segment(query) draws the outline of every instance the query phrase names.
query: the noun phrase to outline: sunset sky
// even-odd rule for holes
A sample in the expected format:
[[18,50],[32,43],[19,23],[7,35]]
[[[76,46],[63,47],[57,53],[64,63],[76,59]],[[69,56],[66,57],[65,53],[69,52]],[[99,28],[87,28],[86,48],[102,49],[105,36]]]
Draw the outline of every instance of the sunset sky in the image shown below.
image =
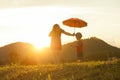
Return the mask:
[[[74,29],[70,27],[63,25],[62,22],[64,20],[72,17],[76,17],[85,20],[88,24],[88,26],[83,28],[76,28],[75,30],[76,32],[80,32],[83,34],[83,38],[95,37],[99,38],[112,45],[118,47],[120,47],[120,0],[0,0],[0,46],[2,46],[15,42],[28,42],[33,44],[39,47],[42,47],[49,46],[50,41],[50,37],[48,37],[49,32],[51,31],[52,27],[55,23],[58,23],[61,27],[63,29],[68,32],[73,33],[74,31]],[[75,37],[68,36],[64,35],[62,35],[62,42],[63,44],[66,43],[76,40]]]

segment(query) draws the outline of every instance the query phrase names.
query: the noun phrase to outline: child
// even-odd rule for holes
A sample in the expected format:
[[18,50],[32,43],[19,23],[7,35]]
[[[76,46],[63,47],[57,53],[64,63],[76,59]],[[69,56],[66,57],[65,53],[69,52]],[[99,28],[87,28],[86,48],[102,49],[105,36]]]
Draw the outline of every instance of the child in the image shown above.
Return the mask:
[[79,31],[77,34],[76,32],[76,36],[75,34],[77,40],[76,43],[76,49],[78,61],[83,61],[83,43],[81,39],[82,37],[82,35]]

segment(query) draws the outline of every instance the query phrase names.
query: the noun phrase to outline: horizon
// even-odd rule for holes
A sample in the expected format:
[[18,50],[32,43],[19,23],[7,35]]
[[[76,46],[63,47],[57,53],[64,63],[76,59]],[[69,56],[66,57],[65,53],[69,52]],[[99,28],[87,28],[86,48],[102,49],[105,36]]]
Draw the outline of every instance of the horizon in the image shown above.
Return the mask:
[[[24,43],[32,45],[36,50],[41,50],[45,48],[50,47],[50,45],[42,46],[43,47],[35,46],[33,43],[27,42],[20,41],[22,42],[18,41],[20,42],[14,42],[7,44],[6,44],[2,46],[0,46],[0,48],[3,47],[13,44],[20,43]],[[109,45],[114,47],[119,48],[119,47],[112,45],[101,39],[95,36],[91,37],[85,38],[83,40],[91,39],[92,38],[96,38],[100,40],[101,40]],[[74,41],[62,43],[62,46],[73,42],[77,40],[72,40]]]
[[[76,0],[71,0],[71,2],[67,3],[68,1],[61,0],[55,1],[56,0],[38,1],[37,0],[33,1],[26,0],[22,1],[16,0],[17,1],[11,0],[12,1],[6,0],[7,1],[1,0],[0,3],[0,46],[2,46],[15,42],[27,42],[32,44],[38,47],[42,47],[49,46],[50,44],[50,37],[48,37],[49,32],[51,31],[52,27],[55,23],[58,23],[62,29],[71,33],[73,33],[73,28],[63,25],[62,22],[64,20],[72,17],[76,17],[85,20],[88,24],[88,26],[86,27],[80,28],[76,28],[75,31],[77,32],[81,32],[83,35],[83,39],[91,37],[96,37],[103,40],[109,44],[120,48],[120,37],[119,39],[120,31],[119,33],[120,27],[119,28],[120,24],[120,4],[119,6],[120,1],[116,0],[110,0],[109,2],[106,0],[102,1],[98,1],[92,0],[90,4],[89,0],[82,1]],[[72,41],[77,40],[75,38],[70,36],[62,35],[61,40],[62,38],[62,44],[68,43]]]

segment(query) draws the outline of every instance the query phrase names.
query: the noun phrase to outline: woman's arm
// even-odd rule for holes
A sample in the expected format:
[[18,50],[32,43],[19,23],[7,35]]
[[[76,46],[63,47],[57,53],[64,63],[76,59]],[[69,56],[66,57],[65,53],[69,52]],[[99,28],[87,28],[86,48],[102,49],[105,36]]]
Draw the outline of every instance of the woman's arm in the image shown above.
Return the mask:
[[63,32],[63,33],[69,36],[75,36],[75,33],[72,34],[68,32],[64,31]]

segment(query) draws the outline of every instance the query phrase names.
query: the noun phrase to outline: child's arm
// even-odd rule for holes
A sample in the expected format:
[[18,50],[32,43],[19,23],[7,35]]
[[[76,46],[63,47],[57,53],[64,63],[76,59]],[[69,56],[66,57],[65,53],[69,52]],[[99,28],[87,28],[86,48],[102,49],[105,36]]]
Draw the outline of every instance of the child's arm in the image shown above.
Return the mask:
[[70,44],[71,47],[76,47],[77,46],[77,42],[75,40],[74,44]]

